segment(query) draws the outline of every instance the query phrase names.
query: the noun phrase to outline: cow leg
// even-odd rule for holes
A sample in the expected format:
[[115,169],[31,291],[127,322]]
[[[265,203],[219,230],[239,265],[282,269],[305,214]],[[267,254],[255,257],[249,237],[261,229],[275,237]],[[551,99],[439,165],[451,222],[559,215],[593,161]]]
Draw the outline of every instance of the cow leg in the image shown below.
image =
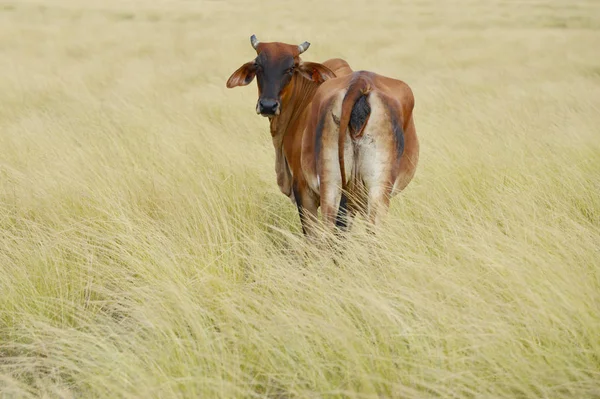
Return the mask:
[[333,230],[337,224],[341,224],[338,220],[338,212],[340,208],[347,209],[347,201],[344,195],[344,201],[342,201],[341,183],[341,179],[339,172],[332,175],[334,176],[323,177],[320,186],[321,208],[324,224],[328,230]]
[[386,103],[380,96],[373,93],[369,99],[372,109],[370,118],[359,147],[359,164],[360,176],[366,190],[366,211],[369,227],[373,229],[380,224],[388,211],[394,182],[398,173],[397,168],[399,153],[399,144],[396,130],[389,128],[397,125],[392,113]]
[[316,197],[305,184],[295,181],[293,184],[293,189],[294,197],[298,210],[304,236],[313,237],[316,235],[316,228],[315,224],[317,221],[318,199]]
[[[326,228],[331,231],[338,229],[342,231],[348,230],[349,219],[351,215],[351,211],[352,205],[348,197],[348,193],[342,193],[342,182],[338,151],[338,131],[328,131],[324,138],[323,147],[321,151],[320,168],[320,186],[319,184],[321,206],[323,218]],[[344,152],[344,162],[346,177],[348,184],[348,190],[351,191],[353,167],[354,162],[353,145],[348,132],[347,134]]]
[[376,185],[369,189],[368,198],[368,206],[367,215],[372,234],[377,226],[381,225],[382,220],[384,219],[388,212],[390,203],[390,199],[392,191],[392,187],[386,181],[385,183]]
[[393,159],[393,152],[386,153],[385,148],[376,153],[373,151],[364,151],[368,161],[363,163],[363,170],[365,179],[366,197],[366,204],[365,211],[368,222],[368,228],[373,232],[376,227],[380,225],[388,212],[393,188],[394,172],[391,166]]

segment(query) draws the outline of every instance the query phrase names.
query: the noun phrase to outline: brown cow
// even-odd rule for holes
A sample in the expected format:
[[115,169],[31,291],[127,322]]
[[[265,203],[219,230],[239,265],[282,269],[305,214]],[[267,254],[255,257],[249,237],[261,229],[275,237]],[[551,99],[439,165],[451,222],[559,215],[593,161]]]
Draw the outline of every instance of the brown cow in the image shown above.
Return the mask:
[[236,70],[227,81],[227,88],[247,85],[257,78],[259,96],[256,107],[256,112],[269,118],[271,135],[275,149],[277,181],[281,191],[297,204],[304,234],[314,235],[318,207],[322,205],[322,212],[327,225],[347,228],[350,219],[358,212],[364,213],[374,225],[388,209],[390,198],[405,187],[413,177],[418,159],[419,147],[412,115],[414,98],[409,87],[403,82],[364,71],[354,72],[343,59],[330,59],[321,64],[302,61],[298,56],[308,49],[309,42],[293,45],[278,42],[260,43],[253,34],[250,41],[258,56]]

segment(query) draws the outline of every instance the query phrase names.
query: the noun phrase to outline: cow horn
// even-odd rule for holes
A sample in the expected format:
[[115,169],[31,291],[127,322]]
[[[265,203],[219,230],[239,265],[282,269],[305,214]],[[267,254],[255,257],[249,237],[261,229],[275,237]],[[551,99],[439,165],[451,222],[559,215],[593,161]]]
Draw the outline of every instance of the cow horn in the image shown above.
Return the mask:
[[309,48],[310,44],[310,43],[306,41],[299,45],[298,44],[299,54],[301,54],[307,50]]
[[258,44],[260,43],[254,34],[250,37],[251,44],[255,50],[256,49],[257,49]]

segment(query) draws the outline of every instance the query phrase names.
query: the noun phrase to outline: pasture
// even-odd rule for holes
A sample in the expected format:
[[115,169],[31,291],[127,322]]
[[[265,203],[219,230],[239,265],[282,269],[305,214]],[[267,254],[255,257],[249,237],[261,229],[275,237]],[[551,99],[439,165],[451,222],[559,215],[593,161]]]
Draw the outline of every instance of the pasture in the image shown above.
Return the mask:
[[[205,0],[195,1],[6,0],[0,3],[0,398],[600,398],[600,52],[600,4],[596,0],[448,1],[419,0],[263,2]],[[335,57],[345,58],[354,70],[367,69],[406,81],[415,92],[415,123],[422,150],[414,181],[393,201],[382,234],[373,239],[358,225],[339,251],[312,248],[303,240],[296,208],[277,188],[268,120],[255,114],[256,85],[228,90],[224,82],[238,66],[256,57],[248,39],[254,32],[262,41],[311,42],[302,59],[319,62]]]

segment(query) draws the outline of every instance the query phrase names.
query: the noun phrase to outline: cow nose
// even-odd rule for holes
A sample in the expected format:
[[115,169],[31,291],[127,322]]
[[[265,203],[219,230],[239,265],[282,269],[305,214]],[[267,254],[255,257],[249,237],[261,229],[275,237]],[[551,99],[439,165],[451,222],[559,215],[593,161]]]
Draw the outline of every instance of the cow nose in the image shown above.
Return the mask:
[[259,102],[259,110],[261,114],[266,115],[274,115],[277,113],[279,106],[279,102],[275,100],[271,99],[260,99]]

